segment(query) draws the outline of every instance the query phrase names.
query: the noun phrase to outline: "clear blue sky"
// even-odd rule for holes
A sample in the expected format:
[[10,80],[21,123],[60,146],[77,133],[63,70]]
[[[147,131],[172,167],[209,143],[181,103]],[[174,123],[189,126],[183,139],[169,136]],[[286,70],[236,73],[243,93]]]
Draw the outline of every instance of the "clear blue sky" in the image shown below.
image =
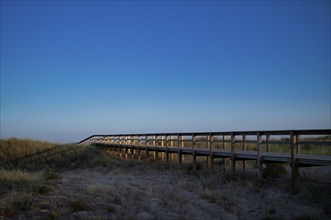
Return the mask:
[[39,139],[60,142],[75,142],[93,134],[198,131],[261,130],[266,129],[296,129],[331,128],[330,90],[330,1],[128,1],[1,1],[1,138],[16,137]]

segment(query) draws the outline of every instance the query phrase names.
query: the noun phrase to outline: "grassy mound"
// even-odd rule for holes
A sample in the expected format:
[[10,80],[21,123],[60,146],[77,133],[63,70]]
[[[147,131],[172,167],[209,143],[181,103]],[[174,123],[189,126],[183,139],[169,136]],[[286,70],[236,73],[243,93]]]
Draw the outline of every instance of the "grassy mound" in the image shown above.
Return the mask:
[[94,146],[83,146],[71,144],[67,144],[63,145],[27,139],[23,139],[11,138],[12,139],[0,140],[0,217],[15,217],[21,212],[25,212],[34,209],[32,200],[37,194],[47,194],[53,190],[47,184],[47,180],[58,178],[61,171],[82,168],[92,167],[96,166],[115,167],[119,162],[106,155],[102,149]]
[[105,154],[103,150],[94,146],[85,146],[70,144],[60,145],[46,142],[36,141],[25,139],[19,139],[13,138],[6,140],[1,140],[0,145],[0,168],[10,170],[16,169],[28,171],[37,171],[49,169],[58,170],[63,170],[79,168],[84,168],[94,166],[106,166],[110,167],[116,162]]

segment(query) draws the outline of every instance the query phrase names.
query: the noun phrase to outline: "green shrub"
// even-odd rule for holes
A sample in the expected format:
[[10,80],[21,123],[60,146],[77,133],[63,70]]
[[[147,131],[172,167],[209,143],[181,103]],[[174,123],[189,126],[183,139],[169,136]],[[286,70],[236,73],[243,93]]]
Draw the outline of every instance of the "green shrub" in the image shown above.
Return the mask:
[[42,177],[37,173],[25,172],[26,171],[16,170],[10,170],[0,169],[0,195],[10,191],[23,192],[33,192],[37,190],[40,186]]

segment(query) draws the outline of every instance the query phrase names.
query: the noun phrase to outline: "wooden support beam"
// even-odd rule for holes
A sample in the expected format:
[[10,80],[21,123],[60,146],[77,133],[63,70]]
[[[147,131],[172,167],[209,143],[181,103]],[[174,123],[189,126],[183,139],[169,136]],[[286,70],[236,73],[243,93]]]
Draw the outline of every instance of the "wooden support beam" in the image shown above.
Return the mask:
[[193,165],[193,171],[196,171],[197,169],[196,154],[195,149],[196,139],[196,135],[194,134],[193,133],[191,139],[192,143],[191,141],[192,149],[192,156],[193,162],[192,167]]
[[146,141],[146,157],[149,158],[149,154],[148,143],[148,136],[147,134],[145,139]]
[[138,159],[140,162],[141,158],[141,151],[140,146],[141,148],[141,135],[138,135]]
[[154,153],[154,159],[157,160],[158,158],[158,152],[157,148],[158,140],[158,136],[156,135],[154,135],[154,148],[155,146]]
[[214,156],[213,151],[210,155],[210,161],[209,164],[210,162],[209,167],[211,170],[214,170]]
[[197,167],[196,154],[194,150],[192,155],[193,159],[193,171],[196,171],[197,169]]
[[128,157],[129,150],[127,146],[125,146],[125,158],[127,161]]
[[178,167],[181,168],[182,162],[182,151],[181,147],[182,149],[181,144],[181,136],[179,133],[177,137],[178,151]]
[[[270,139],[270,135],[268,132],[266,135],[266,152],[269,152],[270,150],[270,143],[269,145]],[[269,169],[270,167],[271,166],[272,166],[270,163],[266,162],[266,168]]]
[[[164,140],[165,136],[163,134],[161,137],[161,146],[164,147],[165,145],[165,141]],[[165,152],[163,153],[161,153],[161,159],[164,160],[165,160]]]
[[165,151],[166,157],[166,161],[169,166],[169,146],[168,148],[169,140],[169,135],[166,135],[166,136],[165,140],[166,138],[165,142],[166,152]]
[[257,160],[258,174],[258,178],[262,178],[263,176],[262,162],[261,157],[262,159],[261,155],[262,135],[259,131],[257,134]]
[[138,156],[138,160],[141,161],[141,151],[140,146],[137,151],[139,152],[137,152]]
[[297,192],[297,188],[298,170],[297,160],[298,144],[298,136],[293,130],[291,133],[291,138],[290,136],[291,142],[291,163],[292,181],[292,192],[295,193]]
[[299,154],[301,153],[301,145],[299,143],[299,135],[296,135],[296,141],[297,149],[296,153]]
[[236,160],[235,155],[236,151],[235,142],[235,138],[236,138],[234,133],[231,133],[231,168],[233,173],[235,173],[236,167]]
[[123,158],[123,152],[121,144],[122,146],[122,136],[119,136],[119,146],[120,144],[119,148],[120,152],[119,150],[120,154],[120,157]]
[[166,161],[169,166],[169,149],[167,147],[166,152]]
[[[243,143],[242,141],[242,147],[245,152],[246,150],[246,134],[243,134],[242,139]],[[243,165],[242,163],[243,167],[243,172],[247,171],[246,170],[246,162],[247,161],[243,160]]]
[[[172,149],[174,146],[173,136],[171,134],[170,139],[170,145]],[[174,154],[171,154],[171,157],[170,157],[173,162],[174,159]]]
[[213,135],[212,134],[208,134],[207,139],[207,148],[208,148],[210,153],[209,158],[208,165],[209,169],[213,170],[214,168],[214,158],[212,146],[213,139]]
[[[222,146],[224,150],[227,149],[227,145],[226,141],[227,141],[226,135],[223,134],[223,139]],[[227,159],[225,158],[223,158],[223,171],[227,170],[226,169],[227,163]]]
[[180,149],[178,149],[178,168],[181,168],[182,164],[182,150]]

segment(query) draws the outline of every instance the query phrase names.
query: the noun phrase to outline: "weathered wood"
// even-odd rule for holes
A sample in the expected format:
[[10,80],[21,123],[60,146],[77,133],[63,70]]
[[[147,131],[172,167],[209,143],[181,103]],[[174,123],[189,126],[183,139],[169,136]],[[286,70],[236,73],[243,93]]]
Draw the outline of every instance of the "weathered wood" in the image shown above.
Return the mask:
[[149,158],[149,152],[148,143],[149,139],[147,134],[145,138],[146,144],[146,157]]
[[259,131],[257,134],[257,161],[258,173],[258,177],[261,178],[263,177],[262,163],[261,150],[262,139],[262,135]]
[[214,163],[213,165],[214,161],[213,155],[212,144],[212,140],[213,136],[210,134],[208,134],[207,137],[207,147],[210,153],[209,158],[207,155],[207,160],[208,168],[212,170],[214,169]]
[[[226,135],[223,134],[223,142],[222,147],[223,145],[223,150],[225,150],[227,148]],[[227,160],[224,156],[223,161],[223,169],[225,172],[227,164],[227,163],[226,159]]]
[[231,133],[231,168],[233,173],[235,172],[236,168],[236,164],[235,151],[236,153],[235,144],[235,134],[233,133]]
[[179,147],[178,152],[178,167],[181,168],[182,162],[182,151]]
[[194,150],[192,154],[193,160],[193,171],[196,171],[197,169],[197,167],[196,154]]
[[297,188],[298,171],[297,158],[298,149],[296,148],[298,147],[297,144],[298,137],[296,133],[295,132],[291,132],[291,161],[292,179],[292,192],[296,192]]
[[[161,138],[161,146],[164,147],[165,146],[164,137],[166,137],[162,135]],[[161,159],[164,160],[165,160],[165,152],[163,153],[161,153]]]
[[[178,155],[178,164],[180,168],[183,161],[183,157],[189,155],[193,157],[193,170],[197,169],[197,157],[202,156],[206,157],[208,162],[208,167],[213,168],[214,164],[214,158],[223,158],[223,167],[225,170],[226,164],[226,160],[231,159],[231,170],[235,173],[236,167],[236,161],[243,161],[243,170],[246,170],[245,160],[256,160],[258,169],[258,176],[262,178],[262,165],[266,163],[286,163],[291,165],[292,183],[292,190],[295,191],[297,187],[298,168],[308,166],[331,166],[331,156],[317,155],[306,155],[300,153],[300,145],[307,144],[313,146],[331,146],[330,139],[317,140],[313,139],[309,140],[308,136],[331,136],[331,129],[324,129],[324,130],[266,131],[228,132],[211,132],[187,133],[140,134],[108,135],[94,135],[81,141],[79,144],[86,145],[95,144],[98,146],[112,150],[113,154],[122,158],[128,158],[128,154],[133,157],[137,154],[139,160],[141,160],[142,151],[145,151],[147,158],[150,151],[154,152],[155,159],[158,159],[158,153],[163,154],[162,159],[166,159],[168,164],[170,161],[170,156]],[[288,145],[291,153],[282,153],[272,152],[271,144],[279,144]],[[256,143],[256,151],[249,151],[245,148],[247,143]],[[206,142],[205,148],[198,148],[197,142]],[[290,137],[271,140],[270,136]],[[247,139],[246,135],[252,136],[256,134],[256,139]],[[242,144],[242,150],[236,149],[238,144]],[[217,148],[217,143],[222,143],[221,149]],[[236,136],[242,136],[242,139],[236,140]],[[227,143],[231,143],[231,148],[227,148]],[[178,145],[174,147],[174,141],[177,141]],[[206,140],[197,137],[205,136]],[[300,135],[307,137],[302,139]],[[262,147],[265,145],[265,153]],[[191,146],[186,145],[191,142]],[[265,134],[265,140],[262,138]],[[220,140],[218,137],[224,137]],[[230,140],[226,139],[231,136]],[[161,141],[161,146],[158,145]]]
[[[243,134],[242,139],[243,139],[242,148],[245,152],[246,150],[246,136],[247,135]],[[247,161],[243,160],[243,172],[247,171],[246,170],[246,162]]]
[[[173,137],[171,134],[170,139],[170,144],[172,150],[174,148],[174,144]],[[171,154],[171,159],[173,162],[174,158],[174,154]]]

